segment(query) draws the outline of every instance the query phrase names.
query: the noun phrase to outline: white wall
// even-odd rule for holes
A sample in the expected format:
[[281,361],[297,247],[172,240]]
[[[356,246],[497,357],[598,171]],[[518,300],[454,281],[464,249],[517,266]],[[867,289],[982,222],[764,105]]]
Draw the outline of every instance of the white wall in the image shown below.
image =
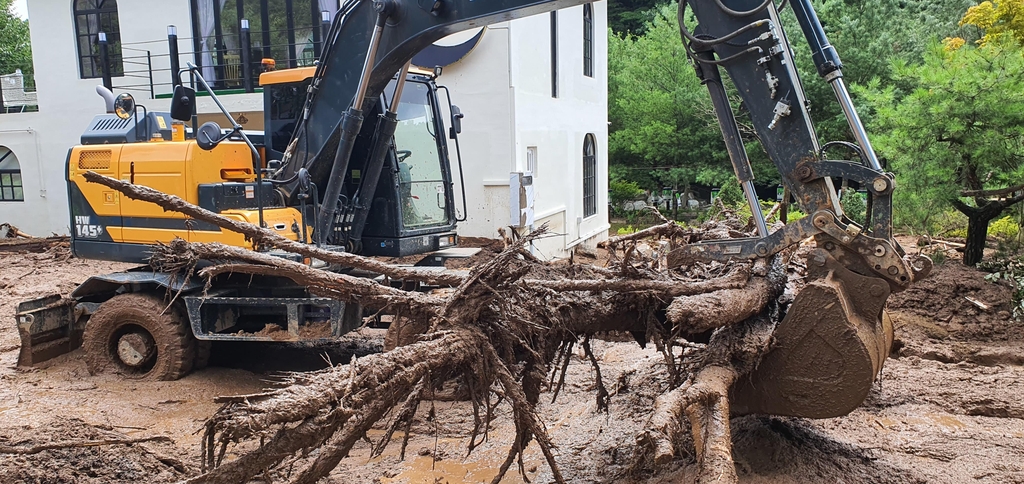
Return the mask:
[[[459,224],[459,234],[465,236],[496,237],[496,228],[509,225],[509,172],[527,170],[527,147],[537,147],[538,167],[534,177],[536,227],[546,222],[554,236],[536,244],[538,253],[546,257],[564,257],[578,243],[592,244],[607,237],[607,31],[606,2],[595,2],[594,7],[594,77],[583,76],[583,6],[558,11],[558,55],[559,97],[551,98],[550,14],[543,14],[490,26],[477,47],[461,61],[445,68],[438,82],[451,88],[453,103],[459,105],[465,115],[461,137],[470,220]],[[582,155],[584,136],[591,132],[597,140],[597,214],[583,218]]]
[[[548,257],[564,256],[567,249],[588,238],[607,237],[607,83],[606,2],[594,2],[594,78],[582,75],[582,6],[559,11],[559,99],[550,98],[549,14],[491,25],[477,47],[463,60],[446,68],[438,82],[452,88],[452,99],[465,113],[461,142],[469,218],[458,229],[463,236],[496,237],[496,229],[509,223],[509,172],[525,170],[527,146],[538,147],[539,170],[535,178],[537,225],[549,221],[553,232],[560,235],[537,244],[541,254]],[[71,0],[28,0],[40,113],[0,115],[0,144],[13,149],[22,167],[25,202],[0,202],[0,222],[10,222],[33,234],[69,233],[65,177],[65,158],[93,117],[104,109],[95,89],[102,79],[80,79]],[[151,49],[154,69],[167,69],[166,25],[177,25],[180,51],[191,51],[191,23],[187,0],[162,2],[121,0],[118,5],[124,57],[141,55],[127,48]],[[598,140],[597,215],[584,219],[582,201],[582,147],[585,133],[593,133]],[[148,79],[114,78],[113,85],[147,84],[128,91],[150,110],[167,110],[169,99],[150,99]],[[261,110],[263,102],[260,93],[221,97],[232,112]],[[215,112],[216,108],[208,98],[199,97],[199,112]],[[153,82],[168,83],[170,73],[158,70]],[[192,56],[182,54],[182,67]],[[138,69],[126,63],[126,72]],[[453,158],[456,147],[449,143]],[[170,90],[165,85],[157,94]]]
[[[537,146],[537,169],[534,178],[536,227],[547,222],[552,233],[560,236],[546,239],[537,244],[542,255],[549,257],[563,257],[574,245],[585,242],[591,244],[607,238],[608,222],[607,205],[607,30],[606,1],[592,3],[594,18],[594,77],[583,76],[583,5],[557,11],[558,98],[551,98],[550,31],[550,15],[546,14],[513,21],[510,67],[512,72],[516,126],[515,139],[516,171],[526,171],[527,147]],[[597,213],[584,218],[583,195],[583,144],[586,133],[592,133],[597,141]]]
[[[496,229],[509,223],[509,173],[515,169],[513,140],[514,120],[509,62],[510,22],[503,22],[488,27],[476,48],[461,61],[446,67],[437,82],[451,89],[452,103],[459,106],[465,116],[462,133],[459,137],[462,155],[463,175],[466,182],[467,220],[459,224],[459,234],[463,236],[488,237],[493,238],[498,236]],[[455,191],[457,202],[461,197],[457,165],[452,167],[456,185]],[[449,142],[449,151],[455,164],[456,149],[454,142]],[[461,212],[461,203],[456,208]]]

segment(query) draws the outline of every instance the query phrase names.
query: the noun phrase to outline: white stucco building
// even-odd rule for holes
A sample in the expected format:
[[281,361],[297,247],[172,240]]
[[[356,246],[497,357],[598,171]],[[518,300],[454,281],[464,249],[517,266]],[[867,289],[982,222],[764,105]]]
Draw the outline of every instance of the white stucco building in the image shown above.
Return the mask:
[[[607,236],[607,27],[606,2],[600,2],[488,26],[473,51],[445,68],[437,82],[450,88],[452,100],[466,114],[460,139],[468,210],[467,219],[458,226],[461,236],[497,237],[497,227],[510,225],[510,172],[533,172],[535,227],[547,222],[554,236],[536,245],[541,256],[558,258],[580,243],[593,244]],[[64,161],[95,114],[103,112],[103,102],[94,89],[101,84],[96,32],[118,28],[117,36],[108,34],[114,63],[121,69],[111,77],[114,93],[129,92],[150,110],[167,110],[170,85],[167,26],[177,25],[180,65],[195,61],[193,35],[212,31],[205,46],[220,44],[227,58],[238,44],[232,29],[239,14],[258,16],[260,0],[235,0],[222,0],[217,33],[209,26],[211,0],[128,1],[104,0],[28,0],[38,112],[0,114],[0,223],[9,222],[32,234],[69,233]],[[290,0],[293,16],[295,38],[294,59],[301,64],[313,37],[311,13],[330,8],[330,0]],[[262,94],[240,92],[239,84],[227,82],[220,98],[233,113],[247,113],[261,126]],[[199,113],[213,113],[215,108],[208,98],[199,97]],[[279,68],[288,63],[286,46],[274,52]],[[228,68],[217,72],[225,78],[239,71]],[[260,46],[261,33],[256,26],[251,37]],[[272,5],[286,0],[262,0]]]

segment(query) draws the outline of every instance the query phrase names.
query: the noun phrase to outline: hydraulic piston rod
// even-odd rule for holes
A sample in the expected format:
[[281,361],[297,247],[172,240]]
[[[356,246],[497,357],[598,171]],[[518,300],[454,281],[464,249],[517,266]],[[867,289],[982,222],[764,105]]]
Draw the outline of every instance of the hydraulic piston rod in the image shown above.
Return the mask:
[[849,93],[842,78],[842,63],[834,47],[829,43],[822,26],[809,0],[792,0],[792,8],[811,49],[812,57],[820,76],[830,83],[856,140],[864,152],[865,157],[871,168],[880,171],[882,167],[873,149],[863,125],[854,107]]
[[322,243],[328,241],[337,211],[342,188],[357,135],[361,129],[363,121],[362,109],[376,55],[387,19],[394,7],[392,0],[379,0],[374,2],[377,13],[377,20],[372,34],[356,92],[351,106],[345,113],[341,123],[339,144],[333,162],[330,176],[324,193],[320,215],[317,225],[317,238]]

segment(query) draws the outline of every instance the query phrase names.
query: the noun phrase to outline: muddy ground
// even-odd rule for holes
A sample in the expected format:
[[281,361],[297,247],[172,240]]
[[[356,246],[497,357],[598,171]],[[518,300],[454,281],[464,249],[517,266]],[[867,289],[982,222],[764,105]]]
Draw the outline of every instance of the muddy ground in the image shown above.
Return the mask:
[[[985,282],[983,274],[950,261],[937,268],[932,278],[890,299],[889,309],[897,328],[898,345],[866,403],[846,417],[822,420],[758,417],[734,418],[735,455],[742,482],[846,482],[1024,483],[1024,324],[1009,318],[1010,288]],[[215,396],[252,393],[272,384],[280,371],[310,368],[343,361],[348,354],[379,350],[382,330],[367,330],[334,347],[273,347],[251,344],[224,344],[214,347],[213,366],[174,382],[129,382],[110,375],[90,376],[80,353],[69,354],[40,369],[15,369],[20,344],[13,320],[17,301],[69,291],[89,275],[126,268],[121,264],[67,259],[58,253],[0,255],[0,483],[105,483],[176,482],[197,472],[200,448],[198,431],[205,419],[218,409]],[[593,393],[594,373],[579,353],[571,362],[566,387],[553,404],[550,393],[542,395],[541,411],[557,449],[557,458],[570,482],[689,482],[694,467],[693,456],[681,455],[672,466],[654,471],[636,450],[635,435],[643,428],[655,395],[664,387],[665,375],[657,352],[626,342],[598,342],[595,346],[605,383],[612,393],[609,413],[597,412]],[[460,401],[423,402],[404,461],[399,459],[400,443],[393,443],[382,457],[368,458],[369,443],[362,442],[325,483],[440,483],[489,482],[505,454],[514,431],[507,417],[497,420],[486,443],[466,457],[466,439],[472,424],[471,409]],[[169,438],[133,444],[43,450],[40,444],[157,437]],[[536,448],[528,449],[523,470],[532,482],[550,482],[550,474]],[[518,474],[510,473],[503,482],[524,482]],[[965,296],[990,307],[985,311]]]

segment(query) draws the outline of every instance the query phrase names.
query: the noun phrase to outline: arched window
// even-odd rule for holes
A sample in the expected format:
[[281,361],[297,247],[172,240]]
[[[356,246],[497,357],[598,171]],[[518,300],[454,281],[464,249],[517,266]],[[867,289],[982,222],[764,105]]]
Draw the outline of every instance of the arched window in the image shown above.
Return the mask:
[[588,3],[584,5],[583,14],[583,72],[586,77],[594,77],[593,63],[594,23],[592,5]]
[[583,150],[583,196],[584,218],[597,214],[597,168],[596,141],[593,134],[587,134],[584,141]]
[[0,146],[0,202],[24,201],[24,197],[20,166],[16,155],[8,148],[4,146]]
[[80,69],[80,75],[82,79],[96,78],[102,77],[103,73],[100,50],[99,33],[106,33],[108,47],[108,56],[107,63],[113,77],[122,76],[124,71],[123,67],[117,5],[116,0],[74,0],[73,4]]

